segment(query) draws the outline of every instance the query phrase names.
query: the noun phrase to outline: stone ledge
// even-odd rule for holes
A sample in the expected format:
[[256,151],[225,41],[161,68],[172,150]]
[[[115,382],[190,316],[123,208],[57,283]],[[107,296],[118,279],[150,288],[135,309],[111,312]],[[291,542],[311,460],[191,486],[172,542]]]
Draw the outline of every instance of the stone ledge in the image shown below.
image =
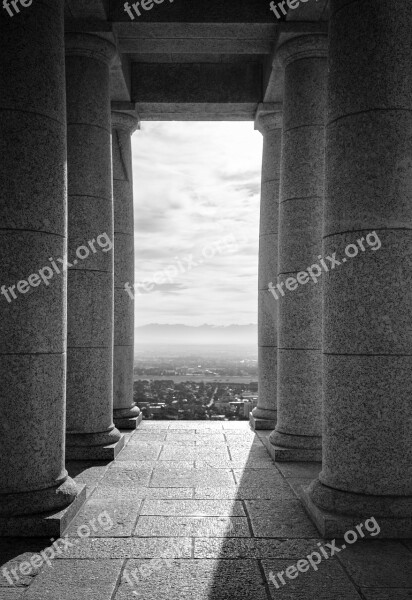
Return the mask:
[[79,493],[75,500],[66,508],[58,512],[53,512],[41,513],[29,515],[0,517],[0,537],[52,537],[57,538],[61,537],[75,517],[86,500],[86,485],[79,486]]
[[252,414],[250,414],[249,419],[250,425],[253,430],[274,430],[276,426],[277,422],[276,420],[264,419],[255,418]]
[[114,422],[117,429],[122,430],[120,429],[127,430],[134,430],[138,428],[143,419],[143,416],[141,412],[137,417],[129,418],[122,418],[114,419]]
[[122,435],[118,442],[105,446],[71,446],[66,448],[66,460],[92,460],[113,461],[124,447],[126,439],[124,435]]
[[295,448],[290,448],[275,446],[270,442],[269,438],[261,438],[269,453],[273,460],[277,462],[322,462],[322,449]]

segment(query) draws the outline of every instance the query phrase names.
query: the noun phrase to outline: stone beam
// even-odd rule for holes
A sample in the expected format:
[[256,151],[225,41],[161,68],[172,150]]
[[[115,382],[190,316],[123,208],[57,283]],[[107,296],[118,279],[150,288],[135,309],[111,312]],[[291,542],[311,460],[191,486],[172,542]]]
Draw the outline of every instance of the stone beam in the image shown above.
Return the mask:
[[[206,3],[198,2],[191,0],[164,0],[164,2],[152,3],[149,10],[140,9],[140,15],[135,18],[142,22],[164,22],[199,23],[203,22],[240,23],[273,23],[275,19],[274,15],[269,9],[269,3],[261,0],[248,0],[248,2],[222,2],[222,0],[210,0]],[[130,22],[130,18],[124,9],[124,0],[110,0],[109,5],[110,21]]]
[[141,121],[248,121],[253,121],[257,109],[258,103],[254,102],[235,103],[237,102],[225,103],[149,103],[137,103],[136,106]]
[[199,64],[154,64],[134,63],[132,67],[132,101],[139,103],[232,103],[258,103],[261,99],[262,76],[260,64],[211,64],[207,63]]

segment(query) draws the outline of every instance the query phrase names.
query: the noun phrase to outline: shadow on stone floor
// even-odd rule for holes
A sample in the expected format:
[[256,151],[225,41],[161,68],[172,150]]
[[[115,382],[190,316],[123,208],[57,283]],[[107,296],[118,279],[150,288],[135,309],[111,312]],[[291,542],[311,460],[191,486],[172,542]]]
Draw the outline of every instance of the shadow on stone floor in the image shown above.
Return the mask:
[[[66,532],[71,546],[50,568],[46,565],[19,579],[20,587],[13,587],[0,575],[0,600],[106,600],[124,600],[134,598],[149,600],[250,600],[395,600],[410,600],[412,596],[412,543],[396,541],[375,541],[360,542],[320,564],[317,571],[311,569],[290,580],[283,575],[285,586],[276,575],[319,549],[318,544],[325,545],[303,508],[294,489],[316,477],[320,465],[307,463],[273,463],[260,438],[243,423],[218,423],[208,428],[205,422],[158,422],[144,423],[129,439],[127,445],[114,463],[71,463],[68,468],[76,480],[88,486],[88,500]],[[0,566],[14,569],[49,546],[50,540],[25,539],[21,540],[3,540],[0,545]],[[98,517],[106,511],[110,516],[111,528],[99,526]],[[92,531],[90,537],[79,540],[78,529],[87,524]],[[272,571],[277,585],[269,578]]]

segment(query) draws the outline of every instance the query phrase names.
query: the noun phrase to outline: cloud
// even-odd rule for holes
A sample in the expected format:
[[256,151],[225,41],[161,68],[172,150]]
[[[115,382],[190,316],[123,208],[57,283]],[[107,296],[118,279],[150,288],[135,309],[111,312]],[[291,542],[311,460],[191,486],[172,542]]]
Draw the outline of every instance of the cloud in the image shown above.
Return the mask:
[[[144,294],[136,298],[136,324],[141,325],[151,322],[167,323],[183,322],[189,325],[199,325],[205,321],[219,325],[256,322],[259,208],[262,136],[253,130],[253,123],[185,123],[179,122],[157,123],[142,123],[142,129],[132,137],[135,210],[136,281],[151,281],[155,273],[177,264],[186,264],[185,257],[191,254],[198,265],[194,268],[179,270],[179,274],[169,282],[156,286],[157,293]],[[236,238],[236,249],[211,255],[210,248],[230,234]]]

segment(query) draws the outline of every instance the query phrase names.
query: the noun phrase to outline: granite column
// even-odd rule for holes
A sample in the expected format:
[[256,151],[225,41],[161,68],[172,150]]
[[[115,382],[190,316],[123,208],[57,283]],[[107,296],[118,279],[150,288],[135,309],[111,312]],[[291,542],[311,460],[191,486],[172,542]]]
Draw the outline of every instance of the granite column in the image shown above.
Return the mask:
[[323,469],[305,497],[309,511],[323,534],[337,536],[364,519],[374,517],[380,526],[380,537],[412,537],[412,270],[412,81],[410,74],[412,59],[412,3],[408,0],[379,0],[332,0],[331,5],[325,213],[323,252],[338,259],[341,264],[326,274],[324,289],[324,436]]
[[134,333],[134,220],[131,134],[139,127],[139,120],[134,116],[119,112],[112,112],[113,193],[114,199],[114,369],[113,373],[114,423],[118,428],[129,429],[135,429],[142,419],[140,411],[133,400]]
[[258,405],[254,409],[250,419],[252,427],[256,429],[272,429],[276,426],[277,410],[277,304],[268,289],[269,282],[277,282],[278,260],[278,230],[280,162],[282,131],[282,106],[277,104],[261,104],[258,110],[255,122],[255,128],[263,134],[263,149],[260,210],[259,255],[258,326],[258,352],[259,372]]
[[113,207],[109,65],[115,53],[115,47],[105,39],[88,34],[67,34],[66,39],[66,70],[67,92],[69,227],[68,261],[71,265],[68,272],[68,364],[67,387],[67,455],[73,459],[114,459],[125,441],[113,424],[113,341],[114,291],[113,268]]
[[321,259],[324,188],[325,114],[326,96],[327,37],[323,35],[307,35],[288,40],[277,52],[285,71],[284,110],[279,220],[279,274],[276,289],[272,289],[273,301],[279,302],[278,387],[278,419],[276,428],[269,438],[271,454],[279,461],[312,461],[321,459],[322,440],[321,436],[322,368],[321,340],[322,328],[322,286],[321,267],[311,269],[311,265],[317,265]]
[[63,0],[44,0],[34,9],[25,8],[13,19],[2,9],[0,16],[0,61],[4,63],[0,69],[0,160],[2,175],[0,182],[0,282],[1,286],[0,353],[1,418],[0,426],[0,535],[17,536],[60,535],[84,500],[85,489],[81,492],[65,470],[66,326],[67,276],[52,266],[52,262],[64,257],[67,245],[67,194]]

